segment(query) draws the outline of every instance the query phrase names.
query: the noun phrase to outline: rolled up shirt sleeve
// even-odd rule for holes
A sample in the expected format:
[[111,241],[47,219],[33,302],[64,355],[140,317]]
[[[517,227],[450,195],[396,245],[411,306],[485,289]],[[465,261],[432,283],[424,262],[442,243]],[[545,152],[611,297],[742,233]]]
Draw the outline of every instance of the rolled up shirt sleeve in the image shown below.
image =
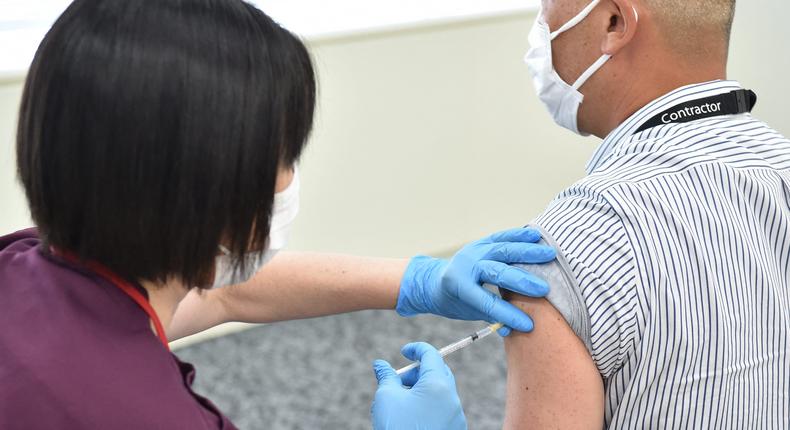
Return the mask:
[[[552,291],[549,300],[556,307],[587,346],[595,363],[603,377],[607,378],[620,369],[625,361],[634,351],[642,324],[639,315],[644,315],[644,305],[638,292],[640,280],[636,269],[633,251],[621,219],[603,195],[590,192],[581,187],[574,187],[561,194],[532,224],[543,231],[545,241],[556,247],[560,256],[557,263],[544,268],[528,267],[527,270],[550,270],[542,275],[556,281],[551,284],[552,290],[559,289],[564,291]],[[579,307],[578,300],[584,302]]]

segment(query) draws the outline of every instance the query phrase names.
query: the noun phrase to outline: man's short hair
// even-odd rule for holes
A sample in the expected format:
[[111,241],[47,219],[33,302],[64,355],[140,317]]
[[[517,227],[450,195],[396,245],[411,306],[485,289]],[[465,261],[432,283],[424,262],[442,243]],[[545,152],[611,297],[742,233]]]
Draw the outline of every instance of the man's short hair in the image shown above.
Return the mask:
[[692,52],[706,51],[706,47],[699,44],[701,34],[707,36],[703,40],[710,41],[712,36],[723,41],[726,48],[729,44],[729,40],[734,16],[736,0],[645,0],[661,24],[670,43],[683,51]]
[[17,167],[33,216],[45,244],[73,253],[82,259],[98,261],[128,280],[162,281],[174,276],[190,286],[209,284],[220,242],[238,257],[251,248],[264,248],[268,236],[278,167],[298,160],[312,126],[316,86],[310,56],[301,41],[254,7],[240,0],[75,0],[53,26],[39,48],[27,78],[21,108],[17,142]]

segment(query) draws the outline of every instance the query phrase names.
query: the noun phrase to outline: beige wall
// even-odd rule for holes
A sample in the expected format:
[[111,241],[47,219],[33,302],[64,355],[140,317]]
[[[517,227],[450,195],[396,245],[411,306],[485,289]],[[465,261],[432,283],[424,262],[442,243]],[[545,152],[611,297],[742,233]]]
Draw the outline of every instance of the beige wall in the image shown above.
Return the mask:
[[31,225],[30,220],[24,196],[16,180],[15,171],[15,153],[14,142],[18,109],[22,88],[22,82],[0,82],[0,234],[4,234],[13,230]]
[[[524,15],[411,31],[316,42],[312,46],[321,77],[320,111],[315,134],[303,164],[303,208],[293,233],[292,248],[396,256],[442,251],[495,230],[526,223],[541,210],[556,193],[583,175],[583,167],[598,140],[577,138],[553,125],[534,95],[521,58],[527,47],[526,37],[533,15]],[[783,17],[790,16],[790,1],[770,0],[759,2],[741,2],[734,37],[731,76],[759,92],[760,100],[755,114],[790,135],[790,120],[781,104],[790,93],[790,85],[785,78],[790,68],[790,51],[781,43],[790,39]],[[0,85],[0,232],[29,225],[28,215],[13,177],[13,130],[21,83]]]
[[528,75],[521,60],[525,50],[526,16],[473,24],[314,45],[314,51],[322,77],[321,113],[314,141],[304,161],[304,172],[311,177],[304,181],[304,209],[296,227],[294,247],[391,255],[400,255],[444,249],[499,229],[527,223],[556,192],[580,176],[593,144],[550,126],[550,119],[533,96]]

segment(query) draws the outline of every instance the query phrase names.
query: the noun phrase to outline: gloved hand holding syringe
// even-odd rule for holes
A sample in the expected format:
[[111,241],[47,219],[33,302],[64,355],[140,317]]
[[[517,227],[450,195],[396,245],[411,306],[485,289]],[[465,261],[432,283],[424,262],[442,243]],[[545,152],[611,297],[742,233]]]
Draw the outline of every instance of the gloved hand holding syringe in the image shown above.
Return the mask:
[[[462,349],[502,328],[504,325],[500,323],[491,325],[472,334],[458,341],[444,347],[439,350],[439,354],[443,357]],[[396,371],[397,375],[402,375],[411,370],[420,366],[420,361],[416,361]]]
[[[439,350],[426,343],[412,343],[404,346],[401,352],[407,359],[414,360],[412,364],[396,371],[384,360],[375,360],[374,369],[379,385],[371,410],[374,429],[415,428],[435,429],[464,430],[468,428],[459,397],[456,390],[455,378],[443,358],[502,328],[504,324],[494,324]],[[404,414],[404,411],[412,411],[412,414]]]

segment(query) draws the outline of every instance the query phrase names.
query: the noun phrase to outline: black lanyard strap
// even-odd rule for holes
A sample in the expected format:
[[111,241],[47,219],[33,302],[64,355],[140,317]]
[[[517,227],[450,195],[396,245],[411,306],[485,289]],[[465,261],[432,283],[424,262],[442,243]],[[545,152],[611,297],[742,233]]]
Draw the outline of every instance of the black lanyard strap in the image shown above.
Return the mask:
[[663,124],[684,123],[718,116],[739,114],[751,112],[757,101],[757,94],[751,90],[741,89],[732,92],[695,100],[677,105],[656,115],[642,125],[635,133],[638,133]]

